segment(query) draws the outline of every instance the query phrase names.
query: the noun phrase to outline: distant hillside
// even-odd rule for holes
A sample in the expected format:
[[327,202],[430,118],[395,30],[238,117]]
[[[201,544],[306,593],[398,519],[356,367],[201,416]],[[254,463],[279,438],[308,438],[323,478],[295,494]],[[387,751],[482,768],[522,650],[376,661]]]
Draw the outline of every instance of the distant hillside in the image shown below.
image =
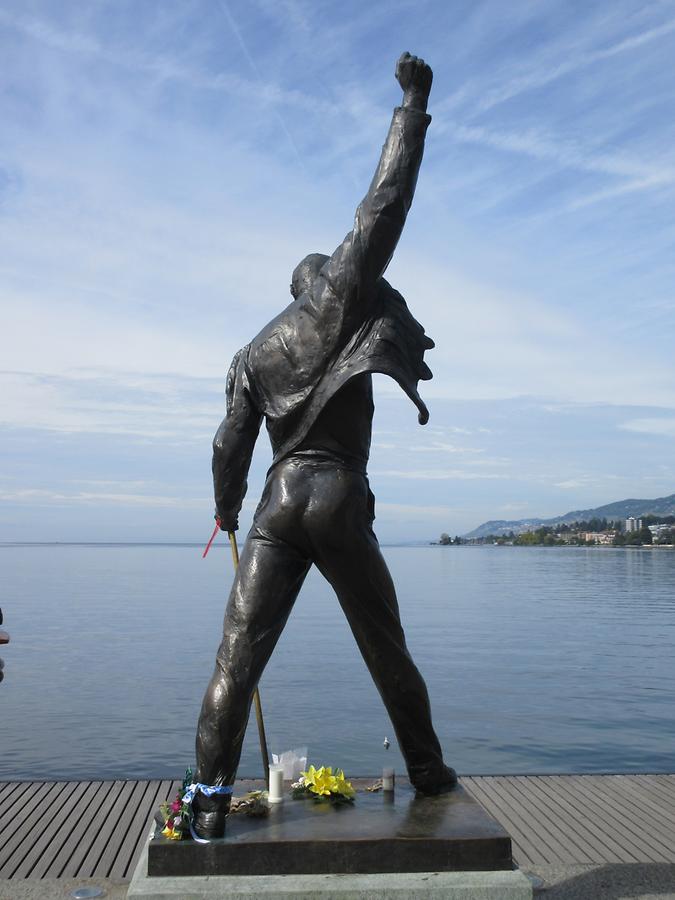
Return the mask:
[[627,499],[591,509],[575,510],[560,516],[546,519],[538,518],[515,520],[489,520],[464,536],[468,538],[478,538],[493,534],[497,535],[511,532],[520,533],[542,526],[550,526],[577,521],[587,521],[593,518],[622,519],[649,515],[662,516],[675,515],[675,493],[668,496],[654,499]]

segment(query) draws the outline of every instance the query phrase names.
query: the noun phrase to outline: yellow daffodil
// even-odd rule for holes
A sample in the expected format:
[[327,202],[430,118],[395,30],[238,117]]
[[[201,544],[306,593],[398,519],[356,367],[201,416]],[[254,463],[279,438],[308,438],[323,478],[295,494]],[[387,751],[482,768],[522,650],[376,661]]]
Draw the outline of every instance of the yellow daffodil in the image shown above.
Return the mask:
[[318,771],[310,767],[308,774],[310,777],[310,783],[309,788],[311,792],[319,796],[330,796],[331,792],[331,783],[333,779],[331,767],[321,767]]
[[314,784],[314,780],[317,773],[317,771],[313,765],[310,765],[309,769],[301,773],[302,780],[304,785],[309,787]]
[[171,840],[180,840],[182,836],[182,832],[174,829],[167,826],[163,829],[162,834],[166,837]]
[[355,790],[350,782],[347,781],[342,770],[338,769],[334,777],[335,784],[335,788],[334,792],[348,798],[355,796]]
[[322,767],[317,770],[314,766],[310,766],[308,770],[302,773],[303,785],[308,791],[316,796],[322,796],[329,797],[333,795],[351,798],[355,795],[355,791],[350,783],[345,779],[343,770],[337,769],[334,775],[331,767]]

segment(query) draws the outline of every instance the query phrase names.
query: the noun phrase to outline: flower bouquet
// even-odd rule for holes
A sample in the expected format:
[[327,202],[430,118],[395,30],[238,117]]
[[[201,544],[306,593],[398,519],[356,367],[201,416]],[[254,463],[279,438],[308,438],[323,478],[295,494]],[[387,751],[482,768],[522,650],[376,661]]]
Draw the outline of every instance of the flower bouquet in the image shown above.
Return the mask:
[[181,788],[177,793],[174,801],[161,804],[159,813],[164,821],[164,827],[161,833],[170,840],[180,840],[189,836],[190,809],[190,805],[182,801],[188,787],[192,782],[192,769],[187,769]]
[[316,770],[314,766],[310,766],[307,771],[301,773],[299,781],[292,784],[292,795],[293,799],[310,798],[318,802],[329,802],[335,805],[353,803],[356,792],[352,785],[345,777],[343,770],[336,768],[334,775],[332,767],[321,767]]

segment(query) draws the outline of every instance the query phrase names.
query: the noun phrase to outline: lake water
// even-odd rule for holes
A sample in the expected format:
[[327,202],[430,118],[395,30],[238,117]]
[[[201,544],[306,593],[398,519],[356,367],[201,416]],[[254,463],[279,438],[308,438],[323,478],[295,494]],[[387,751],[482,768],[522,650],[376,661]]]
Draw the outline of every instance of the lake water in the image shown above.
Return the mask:
[[[409,646],[428,683],[436,727],[448,761],[464,774],[622,771],[675,773],[675,551],[601,548],[385,547],[384,552],[396,583]],[[232,577],[229,549],[221,543],[202,561],[200,548],[184,546],[1,546],[2,610],[13,642],[0,649],[6,665],[0,692],[0,779],[176,778],[192,762],[195,724],[218,644],[223,610]],[[349,775],[375,774],[388,764],[404,771],[391,726],[331,589],[313,569],[260,685],[268,736],[275,751],[308,745],[310,763],[341,765]],[[251,718],[239,774],[261,775],[255,720]]]

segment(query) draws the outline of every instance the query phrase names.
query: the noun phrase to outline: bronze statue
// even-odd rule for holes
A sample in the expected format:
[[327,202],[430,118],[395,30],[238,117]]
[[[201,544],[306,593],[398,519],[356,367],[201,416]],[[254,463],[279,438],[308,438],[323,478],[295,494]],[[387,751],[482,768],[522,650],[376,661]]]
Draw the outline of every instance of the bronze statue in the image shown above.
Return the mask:
[[434,345],[410,313],[402,297],[382,277],[396,247],[412,201],[430,117],[425,113],[433,75],[426,62],[405,52],[398,61],[395,75],[403,90],[403,104],[396,109],[372,184],[356,212],[353,229],[330,257],[313,253],[301,261],[292,275],[292,303],[235,356],[227,377],[227,414],[214,439],[213,469],[217,518],[223,530],[236,530],[254,444],[264,417],[274,455],[229,599],[214,673],[205,695],[198,726],[196,782],[206,786],[193,800],[195,834],[205,838],[223,835],[229,802],[227,788],[234,782],[253,693],[290,613],[309,568],[314,563],[332,585],[391,718],[413,784],[420,793],[435,794],[453,789],[458,777],[445,763],[433,728],[426,686],[407,650],[394,587],[372,528],[375,504],[366,475],[373,413],[372,372],[392,376],[419,408],[419,423],[426,424],[429,414],[417,391],[418,380],[432,377],[422,355]]

